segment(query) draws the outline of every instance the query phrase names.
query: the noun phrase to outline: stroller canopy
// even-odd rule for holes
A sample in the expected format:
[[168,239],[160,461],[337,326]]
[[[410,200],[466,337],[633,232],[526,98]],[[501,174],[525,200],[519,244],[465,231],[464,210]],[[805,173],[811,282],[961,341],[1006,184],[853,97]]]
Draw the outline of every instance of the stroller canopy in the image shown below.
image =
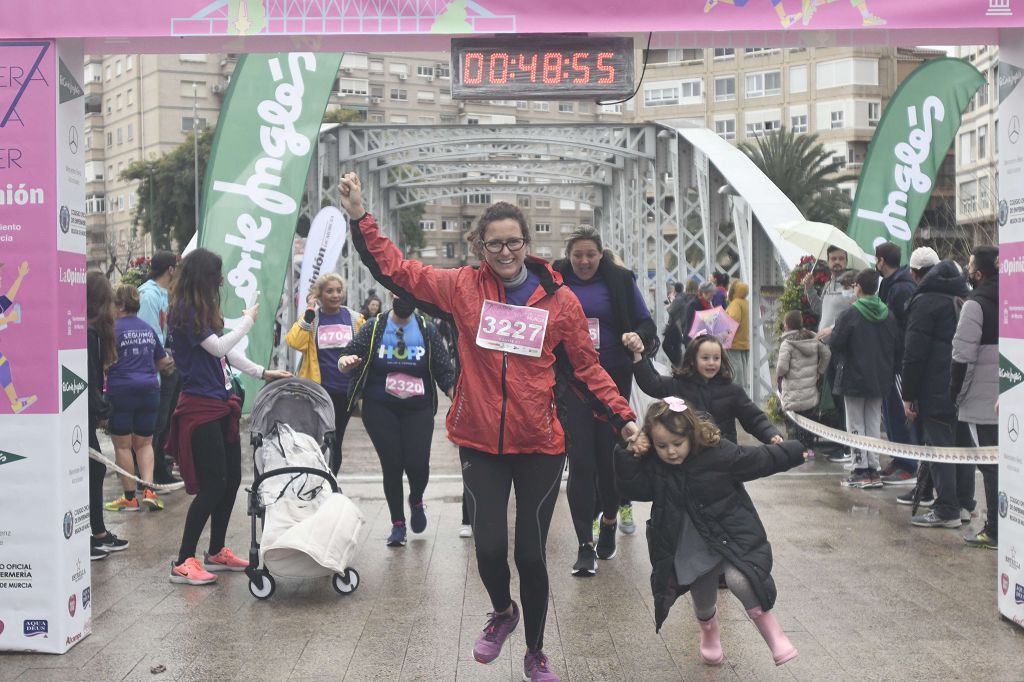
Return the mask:
[[272,381],[257,394],[250,416],[250,433],[266,436],[272,430],[276,423],[286,423],[294,430],[312,437],[319,443],[323,442],[325,434],[335,431],[334,410],[330,397],[324,388],[313,381],[296,377]]

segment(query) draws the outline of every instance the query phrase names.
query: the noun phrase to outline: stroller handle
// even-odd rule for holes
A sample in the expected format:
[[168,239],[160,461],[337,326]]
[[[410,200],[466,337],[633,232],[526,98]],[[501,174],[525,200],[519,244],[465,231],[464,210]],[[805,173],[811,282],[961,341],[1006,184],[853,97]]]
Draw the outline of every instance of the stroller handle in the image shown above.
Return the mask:
[[334,494],[340,491],[335,477],[330,472],[309,467],[282,467],[257,475],[254,481],[251,490],[254,492],[258,491],[260,485],[266,480],[279,475],[304,474],[319,476],[327,480]]

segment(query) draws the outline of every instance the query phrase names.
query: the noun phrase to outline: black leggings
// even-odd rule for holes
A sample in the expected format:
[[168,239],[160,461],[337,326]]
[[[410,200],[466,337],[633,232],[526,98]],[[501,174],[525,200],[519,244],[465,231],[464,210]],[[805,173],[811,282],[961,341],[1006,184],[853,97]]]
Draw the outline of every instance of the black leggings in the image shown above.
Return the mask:
[[348,402],[348,398],[347,394],[328,391],[330,397],[334,408],[335,426],[335,446],[331,453],[330,468],[336,476],[340,471],[343,459],[342,448],[342,444],[350,417],[350,413],[347,408]]
[[[103,488],[106,471],[106,466],[102,463],[89,457],[89,464],[90,519],[92,535],[101,536],[106,534],[103,513],[104,509]],[[101,451],[94,425],[90,425],[89,436],[89,447],[94,450]]]
[[434,425],[433,409],[429,402],[418,407],[407,407],[401,404],[364,399],[362,410],[363,424],[375,448],[381,463],[385,495],[393,523],[405,521],[402,472],[409,478],[410,491],[409,498],[410,504],[421,503],[429,477],[429,458]]
[[[602,512],[607,519],[615,519],[620,501],[616,486],[613,459],[614,446],[619,442],[619,435],[611,424],[596,418],[584,401],[572,389],[566,389],[561,406],[563,410],[569,472],[567,487],[567,496],[575,530],[579,544],[592,543],[592,523],[597,514]],[[607,370],[622,395],[628,400],[631,393],[632,377],[632,366],[624,366]]]
[[181,545],[178,557],[178,564],[195,555],[199,539],[208,520],[210,521],[210,537],[209,550],[212,555],[219,552],[224,546],[228,524],[235,499],[241,480],[241,442],[226,443],[224,434],[229,416],[219,420],[199,425],[194,429],[191,439],[192,453],[199,489],[187,512]]
[[565,455],[531,454],[496,455],[465,447],[459,447],[465,494],[475,541],[478,569],[495,612],[505,611],[511,603],[507,513],[510,490],[515,487],[516,507],[514,556],[520,579],[521,601],[527,647],[532,650],[542,649],[548,602],[548,579],[546,563],[546,539],[559,489],[565,461]]

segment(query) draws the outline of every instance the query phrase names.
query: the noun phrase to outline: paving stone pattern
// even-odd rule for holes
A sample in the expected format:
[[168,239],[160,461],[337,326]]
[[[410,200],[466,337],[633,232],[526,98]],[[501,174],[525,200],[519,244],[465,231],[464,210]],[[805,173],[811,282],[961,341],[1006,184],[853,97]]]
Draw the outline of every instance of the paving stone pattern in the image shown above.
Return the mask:
[[[545,648],[562,680],[1024,680],[1024,632],[997,615],[996,552],[966,548],[957,529],[910,529],[908,509],[894,504],[903,489],[851,490],[840,488],[841,466],[816,460],[792,472],[747,485],[772,541],[779,598],[775,612],[801,655],[779,669],[737,600],[720,591],[724,665],[712,669],[699,662],[698,629],[688,598],[680,599],[659,635],[654,632],[646,542],[642,534],[619,536],[620,552],[589,580],[570,577],[576,544],[563,488],[548,541],[551,594]],[[398,550],[384,546],[389,523],[376,457],[359,419],[352,419],[345,441],[344,490],[359,504],[368,520],[355,564],[363,579],[355,594],[338,596],[327,579],[278,580],[276,594],[264,603],[250,597],[245,574],[223,574],[215,586],[191,587],[168,583],[169,562],[176,553],[188,498],[182,491],[167,495],[165,512],[107,514],[109,528],[133,543],[127,551],[92,565],[94,632],[64,656],[0,654],[0,681],[195,680],[410,680],[507,681],[521,679],[525,647],[520,626],[499,658],[487,667],[472,660],[472,645],[491,608],[477,574],[471,541],[459,538],[461,484],[456,449],[445,439],[442,408],[434,435],[433,480],[427,491],[429,529]],[[229,534],[229,545],[243,556],[249,545],[249,520],[240,494]],[[640,529],[649,514],[649,504],[635,506]],[[117,479],[107,477],[109,497],[117,496]],[[151,673],[160,664],[167,672]]]

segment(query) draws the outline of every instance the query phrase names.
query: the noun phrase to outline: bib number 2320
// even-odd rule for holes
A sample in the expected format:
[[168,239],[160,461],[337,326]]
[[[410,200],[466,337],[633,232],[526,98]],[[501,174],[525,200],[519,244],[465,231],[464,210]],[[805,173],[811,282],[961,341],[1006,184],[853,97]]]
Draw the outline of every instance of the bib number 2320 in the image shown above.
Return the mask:
[[487,300],[483,303],[476,341],[480,347],[534,357],[541,357],[548,320],[548,310],[524,306],[516,306]]

